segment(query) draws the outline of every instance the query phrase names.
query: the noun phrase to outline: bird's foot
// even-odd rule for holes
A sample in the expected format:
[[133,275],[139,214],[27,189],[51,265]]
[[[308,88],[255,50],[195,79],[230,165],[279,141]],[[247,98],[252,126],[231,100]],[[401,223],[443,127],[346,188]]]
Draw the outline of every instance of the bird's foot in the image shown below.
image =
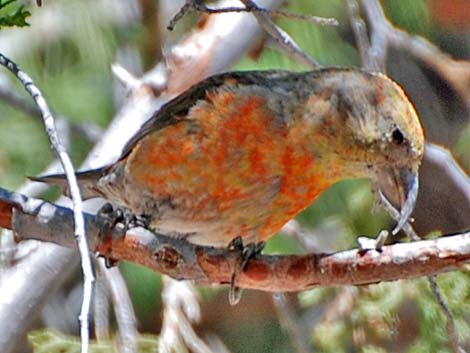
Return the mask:
[[[98,210],[97,215],[99,226],[100,237],[106,237],[112,235],[114,237],[123,237],[129,229],[139,227],[148,228],[150,223],[150,218],[143,216],[136,216],[130,209],[119,207],[115,207],[110,203],[106,203]],[[114,259],[104,256],[106,268],[115,266],[118,261]]]
[[238,251],[240,254],[240,265],[236,266],[232,275],[230,288],[229,293],[229,302],[231,306],[236,305],[240,301],[242,293],[242,289],[236,285],[237,280],[240,273],[244,271],[249,260],[254,258],[261,253],[265,246],[265,242],[251,243],[244,245],[242,237],[238,236],[231,241],[228,246],[228,251]]
[[97,214],[98,218],[100,222],[100,228],[101,234],[105,235],[110,233],[113,230],[119,225],[118,233],[125,234],[127,230],[137,227],[142,227],[147,229],[150,224],[150,218],[144,215],[140,216],[135,215],[130,209],[122,207],[115,207],[110,203],[105,203],[100,209]]
[[376,238],[371,238],[362,236],[357,239],[359,245],[360,251],[364,253],[371,250],[375,250],[380,252],[387,241],[390,237],[390,233],[386,230],[381,230]]
[[119,260],[107,256],[99,255],[97,256],[103,258],[105,267],[108,269],[109,269],[116,266],[119,262]]

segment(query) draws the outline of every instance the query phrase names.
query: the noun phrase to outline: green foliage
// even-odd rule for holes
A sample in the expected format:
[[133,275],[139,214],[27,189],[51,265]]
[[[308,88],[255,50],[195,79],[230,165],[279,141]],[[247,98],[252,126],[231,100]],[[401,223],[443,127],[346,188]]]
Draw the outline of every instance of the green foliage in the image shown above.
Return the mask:
[[[39,119],[34,120],[19,113],[12,109],[0,104],[0,182],[3,187],[12,188],[16,187],[25,181],[25,176],[37,174],[44,168],[45,164],[50,163],[53,157],[48,141],[41,123]],[[19,141],[28,141],[28,143],[19,143]]]
[[30,12],[24,9],[24,5],[20,5],[16,10],[12,12],[6,13],[6,7],[18,0],[10,0],[4,1],[0,0],[0,29],[4,27],[20,27],[29,26],[27,19],[31,14]]
[[[326,317],[314,328],[313,339],[319,352],[327,353],[346,352],[351,351],[351,345],[360,348],[360,352],[388,352],[390,347],[401,347],[399,351],[409,353],[434,352],[451,353],[446,318],[430,290],[427,278],[423,278],[412,281],[402,281],[383,283],[361,287],[348,299],[341,297],[346,290],[337,290],[336,298],[328,305],[326,310],[338,311],[334,304],[351,300],[350,304],[335,315]],[[470,288],[469,273],[454,272],[438,276],[438,283],[456,319],[457,328],[462,342],[470,342],[470,327],[468,323],[470,308]],[[315,290],[301,294],[301,302],[308,306],[324,303],[326,298],[331,298],[331,291],[321,290]]]
[[462,166],[466,171],[470,171],[470,154],[467,152],[470,151],[470,126],[466,126],[468,127],[464,128],[458,141],[456,147],[456,153],[457,157],[462,164]]
[[397,26],[404,28],[411,33],[423,35],[428,37],[432,32],[432,28],[430,18],[428,11],[428,2],[425,0],[401,0],[399,1],[389,0],[384,2],[385,11],[392,22]]
[[[29,333],[28,339],[33,348],[33,353],[79,353],[81,347],[79,338],[76,336],[66,335],[53,330],[42,330]],[[114,340],[100,340],[100,342],[92,341],[89,347],[89,353],[117,353],[121,352],[117,338]],[[152,353],[157,352],[158,346],[158,337],[151,335],[139,335],[137,342],[137,353]]]

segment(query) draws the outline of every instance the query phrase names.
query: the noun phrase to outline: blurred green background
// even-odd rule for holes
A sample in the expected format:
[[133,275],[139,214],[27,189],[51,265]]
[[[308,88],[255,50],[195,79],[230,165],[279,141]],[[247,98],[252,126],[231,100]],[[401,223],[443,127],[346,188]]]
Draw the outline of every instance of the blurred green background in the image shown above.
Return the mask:
[[[31,28],[39,24],[40,16],[54,16],[55,26],[34,40],[13,42],[18,29],[1,29],[0,34],[0,51],[10,56],[32,77],[43,91],[52,109],[73,123],[94,122],[104,129],[123,101],[117,101],[110,66],[124,48],[131,48],[139,54],[143,69],[149,69],[161,59],[161,53],[157,43],[163,42],[154,28],[162,26],[157,17],[158,1],[139,1],[143,17],[130,20],[120,20],[121,16],[105,15],[105,11],[97,11],[95,1],[81,1],[49,0],[40,9],[31,4]],[[355,288],[320,289],[289,296],[315,352],[451,352],[445,317],[436,304],[425,279],[413,281],[401,281]],[[240,304],[235,307],[228,306],[226,289],[203,289],[203,321],[198,327],[198,332],[212,332],[219,335],[232,352],[289,352],[293,350],[287,334],[278,321],[269,294],[246,292]],[[371,214],[374,201],[367,181],[355,180],[336,184],[298,218],[301,224],[318,236],[318,248],[336,250],[355,247],[357,235],[375,236],[381,229],[391,227],[390,219],[381,211]],[[423,36],[457,58],[469,59],[470,5],[467,0],[467,18],[458,7],[461,1],[443,0],[383,0],[384,9],[392,22],[411,33]],[[293,37],[300,46],[324,65],[361,65],[349,23],[345,2],[341,0],[286,0],[285,9],[295,13],[334,17],[341,23],[339,27],[327,27],[289,19],[280,19],[276,22]],[[2,188],[15,189],[25,182],[25,176],[39,174],[54,158],[40,120],[24,114],[0,99],[0,184]],[[137,265],[125,263],[120,265],[126,277],[139,319],[139,332],[158,333],[161,322],[160,276]],[[448,114],[449,106],[463,104],[440,79],[421,63],[405,53],[391,53],[391,61],[400,56],[420,67],[439,92],[444,92],[437,103],[444,107],[449,128],[456,130],[453,138],[438,142],[455,151],[463,167],[470,171],[470,131],[467,118],[458,109]],[[460,335],[466,346],[470,345],[469,276],[467,271],[439,275],[439,280],[457,320]],[[268,42],[262,52],[245,56],[234,68],[242,70],[281,68],[300,71],[305,68],[288,58]],[[274,253],[303,252],[301,246],[293,239],[281,234],[268,243],[267,251]],[[75,132],[71,139],[71,155],[78,166],[93,144]],[[28,99],[19,84],[4,71],[0,78],[13,92]],[[171,37],[175,41],[196,21],[196,15],[183,19]],[[422,116],[429,138],[435,137],[432,128],[433,116]]]

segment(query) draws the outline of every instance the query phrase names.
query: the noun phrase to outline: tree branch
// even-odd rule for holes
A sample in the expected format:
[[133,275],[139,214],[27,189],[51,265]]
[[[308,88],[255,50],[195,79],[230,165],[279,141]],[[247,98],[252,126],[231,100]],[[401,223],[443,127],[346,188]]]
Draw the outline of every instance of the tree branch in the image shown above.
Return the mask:
[[[381,252],[374,251],[362,252],[358,248],[329,254],[324,253],[301,255],[262,255],[250,261],[237,281],[237,285],[241,287],[276,292],[305,290],[310,288],[349,285],[361,285],[393,280],[413,278],[457,269],[470,260],[470,231],[433,240],[429,240],[385,246]],[[117,232],[103,236],[99,234],[99,221],[94,215],[84,214],[90,242],[90,248],[101,255],[117,260],[125,260],[137,263],[177,279],[193,280],[200,285],[221,284],[230,284],[233,269],[240,264],[240,254],[236,251],[195,245],[180,239],[175,239],[138,228],[132,229],[124,236],[120,236]],[[68,247],[77,247],[73,236],[72,219],[73,215],[70,209],[0,189],[0,226],[14,230],[18,241],[33,239],[51,242]]]

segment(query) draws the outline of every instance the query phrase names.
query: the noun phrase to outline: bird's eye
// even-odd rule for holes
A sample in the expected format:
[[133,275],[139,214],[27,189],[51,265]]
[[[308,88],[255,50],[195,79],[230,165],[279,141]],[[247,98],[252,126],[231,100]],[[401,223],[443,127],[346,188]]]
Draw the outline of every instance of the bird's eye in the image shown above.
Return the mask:
[[392,139],[393,143],[397,144],[398,145],[403,143],[404,142],[404,138],[403,133],[399,130],[401,129],[395,128],[392,133]]

